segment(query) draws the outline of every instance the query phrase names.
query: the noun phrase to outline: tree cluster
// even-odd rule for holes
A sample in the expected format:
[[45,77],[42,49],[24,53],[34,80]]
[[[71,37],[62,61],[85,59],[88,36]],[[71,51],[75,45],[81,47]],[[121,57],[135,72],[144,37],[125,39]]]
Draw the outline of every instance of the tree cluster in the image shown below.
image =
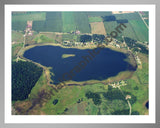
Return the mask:
[[43,69],[34,64],[30,62],[27,62],[19,61],[17,62],[12,62],[12,101],[23,100],[27,99],[29,94],[30,94],[31,90],[34,86],[38,80],[42,73]]
[[112,21],[116,21],[116,17],[112,15],[110,16],[102,16],[104,23],[106,21],[107,22]]
[[92,91],[87,92],[85,95],[89,100],[91,97],[95,105],[100,105],[102,101],[101,102],[101,98],[99,94],[91,92]]
[[144,45],[137,43],[137,41],[132,39],[128,37],[125,37],[124,39],[129,48],[133,49],[133,51],[142,52],[140,53],[148,54],[148,50]]
[[87,42],[88,42],[92,40],[92,36],[88,35],[81,35],[80,38],[80,42],[84,42],[82,43]]
[[119,23],[128,23],[128,20],[126,19],[119,19],[121,20],[116,20],[118,24]]
[[92,37],[94,42],[102,43],[104,41],[105,37],[104,35],[93,34],[93,36]]

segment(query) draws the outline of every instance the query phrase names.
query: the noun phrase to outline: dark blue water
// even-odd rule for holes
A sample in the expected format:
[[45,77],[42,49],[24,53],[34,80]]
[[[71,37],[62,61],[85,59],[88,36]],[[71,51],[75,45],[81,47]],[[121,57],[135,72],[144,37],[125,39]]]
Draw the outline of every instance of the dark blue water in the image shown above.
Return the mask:
[[[76,81],[98,80],[103,80],[108,78],[112,76],[116,76],[119,72],[129,70],[133,70],[128,68],[133,66],[130,65],[130,64],[123,60],[127,58],[127,56],[121,52],[117,52],[107,48],[98,48],[93,50],[89,49],[82,50],[78,49],[70,48],[64,48],[57,46],[37,46],[28,50],[24,53],[24,57],[31,60],[39,63],[45,66],[54,68],[51,71],[56,75],[52,77],[52,78],[55,84],[60,82],[58,81],[64,81],[70,79]],[[64,54],[75,54],[75,56],[74,57],[62,58],[63,53]]]
[[146,106],[147,109],[149,109],[149,102],[150,101],[146,102],[145,106]]

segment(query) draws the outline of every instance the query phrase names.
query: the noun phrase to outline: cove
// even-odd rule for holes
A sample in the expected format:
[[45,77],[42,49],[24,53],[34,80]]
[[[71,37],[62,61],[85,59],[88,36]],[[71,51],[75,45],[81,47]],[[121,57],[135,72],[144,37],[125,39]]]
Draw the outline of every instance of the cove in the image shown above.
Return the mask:
[[[93,49],[85,49],[67,48],[63,48],[59,46],[51,46],[49,45],[45,46],[37,46],[30,49],[26,51],[25,52],[23,56],[28,59],[41,64],[47,67],[53,67],[50,71],[54,73],[54,77],[53,75],[52,78],[54,82],[54,84],[58,84],[60,82],[59,79],[62,79],[62,75],[63,77],[65,73],[67,73],[74,69],[73,68],[77,66],[78,63],[85,59],[85,57],[90,54],[89,53],[93,52]],[[108,48],[97,48],[97,50],[102,49],[98,51],[100,51],[94,58],[90,59],[83,69],[80,70],[75,73],[71,80],[79,82],[83,81],[94,80],[104,80],[110,77],[115,76],[120,72],[130,70],[128,71],[133,71],[136,69],[124,59],[127,59],[127,55],[121,52],[114,51]],[[68,54],[75,55],[70,57],[65,58],[61,57],[65,54]]]

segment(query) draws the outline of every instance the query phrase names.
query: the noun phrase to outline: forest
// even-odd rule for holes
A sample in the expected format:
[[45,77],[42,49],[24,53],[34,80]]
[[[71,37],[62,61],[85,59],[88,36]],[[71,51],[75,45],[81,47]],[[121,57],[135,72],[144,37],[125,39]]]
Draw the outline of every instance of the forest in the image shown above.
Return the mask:
[[16,62],[12,62],[12,101],[23,100],[27,99],[29,94],[30,94],[31,90],[34,86],[35,84],[38,80],[42,73],[43,69],[34,64],[30,62],[27,62],[20,61]]

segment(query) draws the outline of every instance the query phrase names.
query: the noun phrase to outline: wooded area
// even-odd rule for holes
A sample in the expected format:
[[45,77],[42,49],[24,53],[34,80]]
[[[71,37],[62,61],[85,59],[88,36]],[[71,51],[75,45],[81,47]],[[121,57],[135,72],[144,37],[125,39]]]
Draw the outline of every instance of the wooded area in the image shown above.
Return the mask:
[[27,62],[19,61],[17,62],[12,62],[12,101],[23,100],[24,100],[29,97],[27,96],[30,94],[31,90],[36,83],[40,76],[41,76],[43,69],[34,64],[30,62]]

